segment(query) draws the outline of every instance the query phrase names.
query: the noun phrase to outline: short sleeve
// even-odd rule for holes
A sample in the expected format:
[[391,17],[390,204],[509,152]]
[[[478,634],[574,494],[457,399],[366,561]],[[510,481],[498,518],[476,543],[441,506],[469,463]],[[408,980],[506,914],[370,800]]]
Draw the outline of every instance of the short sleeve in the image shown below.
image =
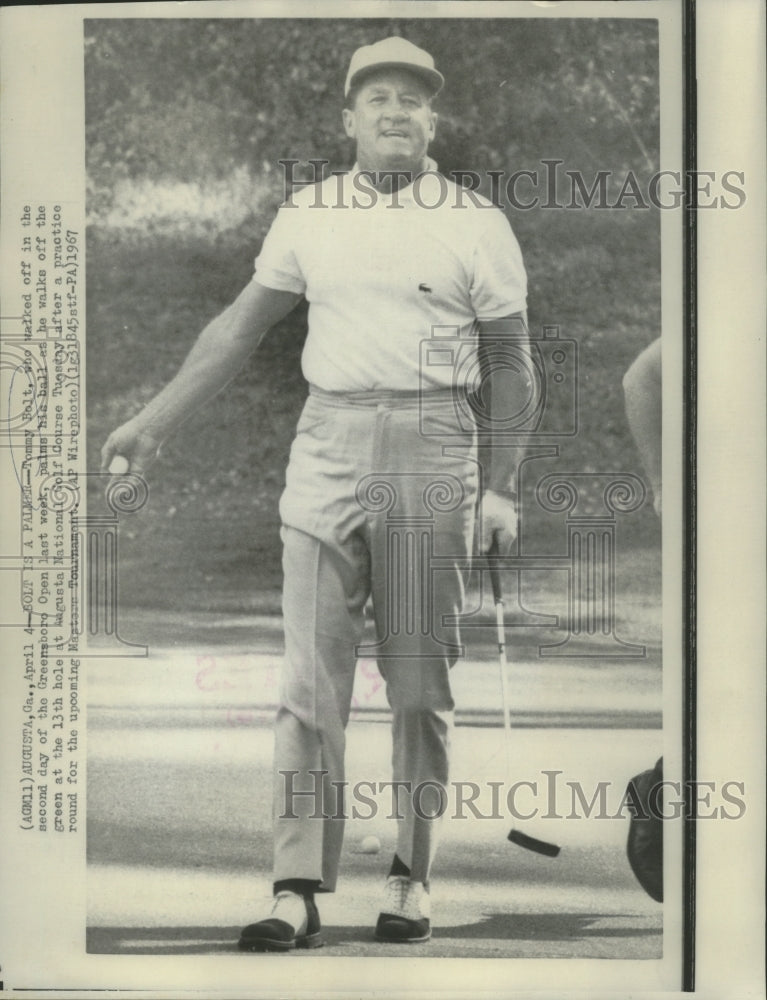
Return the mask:
[[478,319],[498,318],[522,311],[526,308],[527,280],[520,247],[506,218],[500,210],[488,214],[492,216],[488,225],[483,228],[476,245],[473,257],[473,271],[470,293],[472,305]]
[[296,252],[300,230],[300,217],[304,214],[298,206],[283,207],[279,211],[267,234],[259,254],[255,261],[255,271],[254,278],[262,285],[277,290],[303,294],[306,289],[306,281],[297,260]]

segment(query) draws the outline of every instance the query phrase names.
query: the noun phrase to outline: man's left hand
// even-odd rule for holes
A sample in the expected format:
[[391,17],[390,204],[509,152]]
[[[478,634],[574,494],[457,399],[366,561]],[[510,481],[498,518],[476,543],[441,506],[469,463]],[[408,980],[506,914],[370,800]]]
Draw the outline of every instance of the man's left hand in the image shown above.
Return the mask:
[[518,518],[516,504],[516,500],[507,495],[487,490],[481,500],[479,515],[480,521],[480,554],[486,554],[496,538],[499,553],[504,555],[509,552],[517,536]]

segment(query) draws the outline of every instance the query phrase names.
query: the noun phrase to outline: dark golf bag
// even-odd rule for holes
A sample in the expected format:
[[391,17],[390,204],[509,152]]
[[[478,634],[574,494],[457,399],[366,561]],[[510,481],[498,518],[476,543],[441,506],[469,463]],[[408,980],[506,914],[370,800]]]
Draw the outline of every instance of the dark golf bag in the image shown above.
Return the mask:
[[630,822],[627,845],[628,860],[634,874],[645,891],[656,901],[663,902],[663,840],[662,801],[660,785],[663,780],[662,758],[660,758],[653,769],[644,771],[630,780],[627,791],[628,797],[635,807]]

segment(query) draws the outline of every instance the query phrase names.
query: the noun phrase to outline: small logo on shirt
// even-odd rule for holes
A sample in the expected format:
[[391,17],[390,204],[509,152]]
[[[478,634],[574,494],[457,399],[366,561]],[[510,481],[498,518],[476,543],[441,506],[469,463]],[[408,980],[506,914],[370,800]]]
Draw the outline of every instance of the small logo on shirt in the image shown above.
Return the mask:
[[418,290],[427,293],[431,293],[432,291],[431,287],[424,283],[420,283],[418,286]]

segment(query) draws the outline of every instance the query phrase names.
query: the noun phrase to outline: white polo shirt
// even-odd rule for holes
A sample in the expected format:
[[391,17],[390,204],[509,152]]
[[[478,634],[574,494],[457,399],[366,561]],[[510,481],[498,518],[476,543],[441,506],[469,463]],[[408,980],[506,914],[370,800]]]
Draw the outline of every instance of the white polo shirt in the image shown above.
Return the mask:
[[467,356],[476,350],[477,320],[500,318],[526,309],[526,276],[519,246],[503,213],[484,198],[462,189],[434,170],[423,174],[402,190],[387,194],[376,193],[365,173],[355,169],[298,191],[280,208],[257,259],[254,280],[267,287],[306,295],[309,305],[309,330],[302,357],[302,372],[308,381],[328,391],[405,390],[448,387],[459,379],[451,365],[431,364],[421,342],[434,337],[462,337],[460,372],[467,372]]

